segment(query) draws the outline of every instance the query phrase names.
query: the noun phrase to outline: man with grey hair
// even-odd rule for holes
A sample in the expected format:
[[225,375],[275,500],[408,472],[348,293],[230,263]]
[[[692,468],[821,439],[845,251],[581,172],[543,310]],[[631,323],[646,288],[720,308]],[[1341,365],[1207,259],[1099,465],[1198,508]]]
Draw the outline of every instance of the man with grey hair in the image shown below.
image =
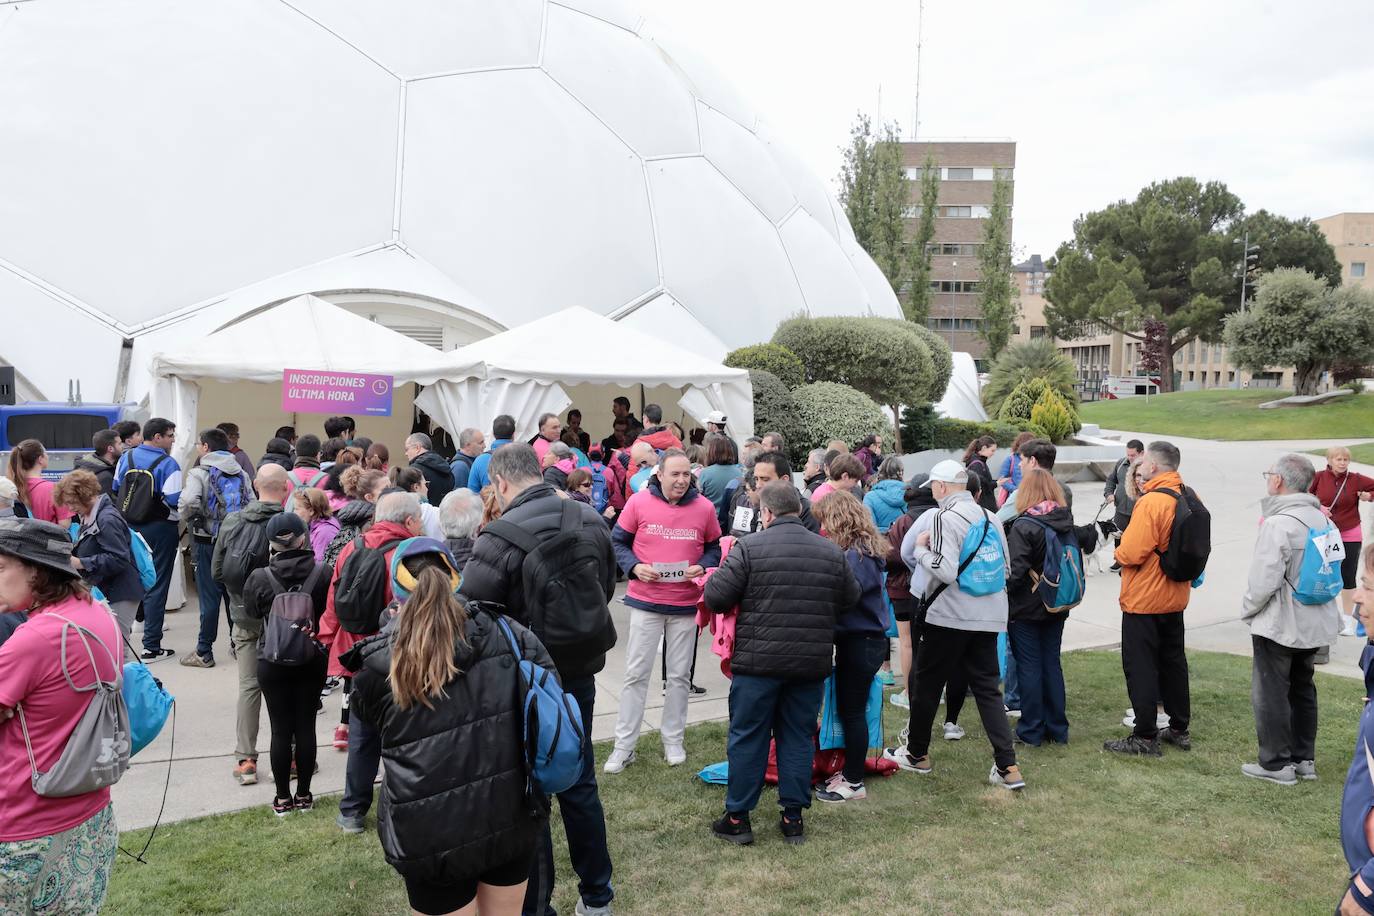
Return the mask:
[[[493,452],[487,469],[503,516],[485,527],[474,543],[472,557],[464,568],[460,592],[469,599],[503,604],[508,615],[532,629],[548,649],[557,668],[561,687],[577,701],[584,724],[594,722],[595,675],[604,669],[606,650],[615,645],[616,635],[607,605],[615,592],[615,558],[606,524],[590,505],[560,497],[541,476],[540,460],[532,446],[517,442]],[[595,760],[588,727],[583,748],[582,770],[575,785],[557,796],[572,865],[579,878],[578,914],[610,913],[612,864],[607,845],[605,819],[595,777]],[[555,877],[551,839],[546,822],[532,868],[523,912],[541,914],[548,912]],[[549,589],[541,589],[541,596],[526,596],[526,586],[553,582],[538,570],[558,564],[559,586],[551,598]],[[558,559],[571,553],[577,562],[561,563]],[[566,640],[572,634],[592,634],[572,642]]]
[[472,427],[461,430],[457,440],[458,450],[449,466],[454,482],[454,489],[467,488],[471,469],[475,461],[485,450],[485,437],[481,430]]
[[439,522],[445,537],[445,542],[453,556],[460,572],[472,554],[472,546],[482,519],[484,510],[481,497],[465,487],[459,487],[445,497],[439,507]]
[[1308,492],[1316,472],[1309,457],[1286,453],[1264,474],[1267,495],[1261,502],[1262,517],[1242,605],[1242,618],[1250,623],[1252,639],[1252,701],[1259,749],[1258,762],[1241,766],[1243,775],[1284,785],[1317,778],[1314,761],[1317,726],[1317,696],[1313,678],[1316,650],[1336,641],[1342,621],[1335,593],[1314,605],[1319,596],[1299,592],[1306,552],[1316,550],[1338,586],[1344,550],[1339,532],[1321,510],[1319,499]]
[[541,462],[551,444],[561,441],[562,424],[557,414],[551,413],[544,413],[539,417],[537,425],[538,433],[528,442],[534,449],[537,457]]
[[432,504],[438,504],[454,487],[454,475],[447,462],[439,455],[432,451],[432,440],[426,433],[412,433],[405,441],[404,453],[408,463],[424,476],[428,484],[428,498]]
[[810,451],[803,472],[803,487],[807,496],[811,497],[816,489],[828,480],[826,457],[827,453],[825,449],[817,448]]
[[[338,555],[325,610],[319,625],[319,639],[328,647],[331,674],[343,669],[355,674],[361,667],[361,657],[350,649],[380,630],[382,614],[393,598],[390,570],[393,553],[404,540],[422,534],[422,516],[419,500],[413,493],[391,492],[378,499],[371,527],[360,537],[345,545]],[[335,823],[346,833],[361,833],[373,799],[373,786],[381,758],[381,735],[350,711],[346,733],[348,754],[344,793]],[[344,703],[348,704],[349,686],[345,684]]]
[[550,444],[542,459],[543,479],[557,490],[566,490],[568,476],[576,466],[573,451],[566,443],[559,441]]

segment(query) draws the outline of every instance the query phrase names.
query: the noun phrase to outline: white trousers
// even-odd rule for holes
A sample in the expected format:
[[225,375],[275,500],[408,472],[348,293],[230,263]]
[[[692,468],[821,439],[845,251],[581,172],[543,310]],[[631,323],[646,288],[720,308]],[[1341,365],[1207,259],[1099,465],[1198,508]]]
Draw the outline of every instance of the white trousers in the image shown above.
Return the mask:
[[650,678],[659,654],[660,640],[666,640],[667,682],[660,729],[663,745],[667,747],[682,747],[684,740],[690,681],[690,673],[697,635],[694,614],[670,615],[630,607],[630,624],[624,681],[615,731],[615,748],[628,751],[635,748],[642,726]]

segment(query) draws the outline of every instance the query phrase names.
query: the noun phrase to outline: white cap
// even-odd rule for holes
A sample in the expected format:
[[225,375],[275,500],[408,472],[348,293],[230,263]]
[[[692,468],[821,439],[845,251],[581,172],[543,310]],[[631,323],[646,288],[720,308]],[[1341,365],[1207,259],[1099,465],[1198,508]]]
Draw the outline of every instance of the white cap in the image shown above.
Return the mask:
[[718,425],[725,425],[727,422],[727,417],[725,413],[721,411],[712,411],[707,416],[705,422]]
[[968,479],[968,473],[965,467],[958,462],[950,459],[939,461],[929,472],[929,482],[939,481],[947,483],[966,484]]

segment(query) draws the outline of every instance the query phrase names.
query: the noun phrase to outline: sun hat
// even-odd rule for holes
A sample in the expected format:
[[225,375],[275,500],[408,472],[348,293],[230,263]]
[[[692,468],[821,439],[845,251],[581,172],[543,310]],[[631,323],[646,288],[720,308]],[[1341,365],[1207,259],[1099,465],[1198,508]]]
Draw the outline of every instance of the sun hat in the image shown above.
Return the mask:
[[27,563],[43,566],[72,578],[79,578],[79,572],[71,567],[72,542],[66,530],[54,524],[42,520],[5,517],[0,519],[0,554],[13,556]]
[[958,462],[950,459],[946,459],[939,462],[930,470],[929,481],[933,482],[937,481],[946,483],[967,484],[968,478],[968,473],[965,467]]
[[462,578],[455,559],[446,545],[436,539],[427,537],[416,537],[402,541],[393,553],[390,566],[393,593],[396,599],[403,602],[408,600],[416,585],[416,578],[405,565],[405,561],[424,554],[438,554],[449,570],[452,588],[456,592],[461,584]]

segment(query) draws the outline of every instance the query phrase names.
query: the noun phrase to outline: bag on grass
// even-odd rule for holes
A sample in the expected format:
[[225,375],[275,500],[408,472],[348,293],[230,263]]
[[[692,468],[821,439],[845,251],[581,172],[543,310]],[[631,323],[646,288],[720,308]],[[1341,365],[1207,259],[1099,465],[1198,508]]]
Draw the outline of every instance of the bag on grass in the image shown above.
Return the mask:
[[[833,670],[823,686],[821,721],[818,738],[819,748],[825,750],[845,747],[845,738],[836,701],[834,675]],[[865,714],[868,731],[868,748],[883,747],[883,735],[882,730],[883,686],[876,674],[871,683],[865,709]]]

